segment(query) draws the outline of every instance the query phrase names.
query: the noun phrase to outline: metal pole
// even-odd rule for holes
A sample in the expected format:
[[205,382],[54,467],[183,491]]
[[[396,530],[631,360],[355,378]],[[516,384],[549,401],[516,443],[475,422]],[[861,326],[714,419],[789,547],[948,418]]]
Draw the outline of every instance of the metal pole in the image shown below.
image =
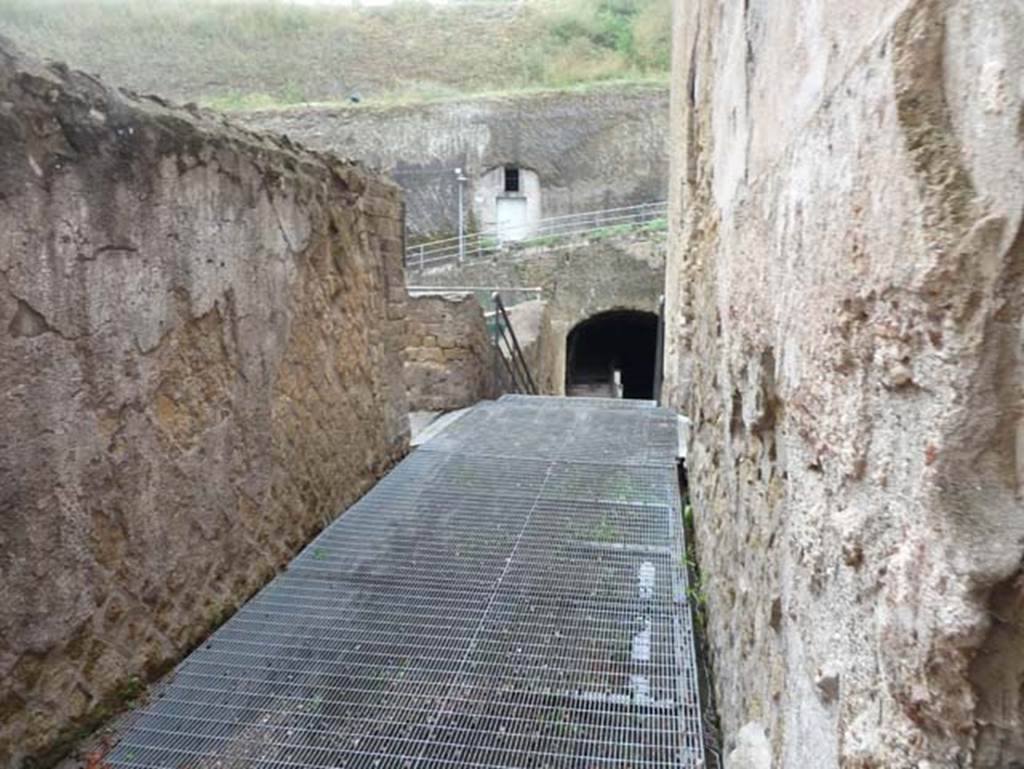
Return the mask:
[[495,397],[502,394],[501,387],[499,383],[500,377],[500,356],[502,355],[500,347],[500,337],[501,339],[500,324],[501,320],[498,308],[500,299],[498,291],[492,294],[492,301],[494,308],[494,370],[493,375],[494,379]]
[[666,324],[665,309],[665,296],[663,295],[659,298],[658,321],[654,378],[654,386],[653,399],[661,404],[661,399],[664,375],[664,352]]
[[465,223],[464,200],[464,187],[465,183],[468,179],[463,173],[461,168],[457,168],[456,171],[458,186],[458,225],[459,247],[459,263],[463,262],[465,258]]

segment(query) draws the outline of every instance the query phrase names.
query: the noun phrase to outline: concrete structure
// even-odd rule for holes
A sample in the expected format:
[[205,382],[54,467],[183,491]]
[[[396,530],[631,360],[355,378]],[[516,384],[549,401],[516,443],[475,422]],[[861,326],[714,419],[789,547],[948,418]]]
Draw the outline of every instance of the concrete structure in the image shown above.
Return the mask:
[[211,118],[116,94],[89,76],[26,60],[0,41],[0,417],[0,766],[17,767],[30,755],[45,766],[67,742],[119,708],[146,679],[161,674],[284,565],[300,546],[375,482],[406,449],[407,425],[402,369],[405,341],[400,192],[395,186],[354,166],[258,137]]
[[[497,227],[499,205],[525,224],[526,233],[539,218],[664,200],[667,181],[668,90],[658,86],[594,86],[582,91],[523,94],[381,108],[305,107],[254,112],[237,117],[248,126],[288,136],[307,145],[363,161],[390,173],[406,192],[408,233],[412,238],[443,237],[457,232],[458,168],[467,176],[465,190],[469,227],[479,230]],[[506,190],[506,168],[518,171],[519,190]]]
[[677,3],[672,122],[672,230],[667,274],[668,342],[666,396],[695,422],[689,448],[690,476],[720,715],[735,767],[945,769],[1005,769],[1024,765],[1024,334],[1024,9],[1016,0],[774,1]]
[[497,233],[497,239],[502,242],[524,240],[536,234],[537,227],[542,217],[543,205],[543,189],[540,177],[535,171],[515,165],[501,165],[487,171],[478,180],[472,200],[472,208],[477,226],[484,231]]
[[[523,247],[499,253],[492,258],[410,275],[409,281],[419,285],[464,286],[541,287],[541,300],[512,313],[512,322],[523,345],[540,393],[563,395],[572,377],[567,368],[570,336],[581,324],[610,313],[620,312],[623,319],[657,313],[664,282],[665,232],[639,230],[635,232],[572,240],[558,247],[547,246]],[[650,369],[653,375],[655,338],[645,338],[634,342],[649,345]],[[518,299],[532,298],[533,295],[519,295]]]

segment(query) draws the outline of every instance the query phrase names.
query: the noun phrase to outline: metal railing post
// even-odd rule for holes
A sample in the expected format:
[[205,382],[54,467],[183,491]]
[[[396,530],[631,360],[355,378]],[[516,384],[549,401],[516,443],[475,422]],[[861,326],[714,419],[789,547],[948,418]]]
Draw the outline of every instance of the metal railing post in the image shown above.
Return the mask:
[[495,307],[496,335],[496,347],[500,350],[499,338],[504,338],[504,330],[501,326],[502,322],[508,331],[509,339],[505,342],[509,348],[509,360],[505,361],[514,386],[524,391],[528,394],[539,394],[530,371],[499,293],[495,291],[493,298]]
[[463,262],[465,258],[465,211],[464,196],[465,184],[468,179],[463,173],[462,168],[457,168],[456,172],[458,187],[458,242],[459,252],[458,259],[459,263]]
[[666,323],[665,312],[665,296],[663,295],[659,298],[658,321],[654,378],[654,400],[660,404],[664,377],[664,351]]
[[502,355],[500,347],[500,318],[498,310],[498,305],[500,300],[498,292],[492,293],[492,303],[494,307],[494,313],[493,317],[494,327],[494,371],[493,375],[495,392],[495,396],[501,395],[500,370],[500,356]]

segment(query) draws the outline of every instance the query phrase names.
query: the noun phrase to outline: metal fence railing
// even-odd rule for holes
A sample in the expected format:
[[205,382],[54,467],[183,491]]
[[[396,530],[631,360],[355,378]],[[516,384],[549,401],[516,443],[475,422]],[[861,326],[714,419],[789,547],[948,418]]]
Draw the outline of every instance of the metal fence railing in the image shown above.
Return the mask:
[[591,236],[605,232],[614,233],[620,229],[625,231],[644,226],[652,226],[664,221],[667,215],[667,202],[660,201],[651,203],[579,213],[547,218],[518,230],[511,228],[485,231],[412,245],[406,249],[405,262],[407,269],[414,270],[430,269],[464,261],[481,259],[502,251],[557,243],[561,240],[585,235]]
[[[520,294],[539,295],[543,293],[543,287],[510,287],[488,286],[459,286],[437,285],[407,285],[407,291],[410,296],[419,296],[445,294],[472,293],[476,294],[485,293],[487,298],[493,297],[494,292]],[[484,305],[485,301],[480,303]]]
[[[501,293],[505,307],[510,309],[523,303],[541,299],[544,292],[543,287],[510,287],[488,286],[428,286],[412,285],[406,287],[410,297],[419,297],[452,294],[469,294],[474,295],[482,308],[489,308],[493,303],[492,297],[496,291]],[[488,323],[492,322],[495,314],[493,310],[486,310],[484,315]]]
[[495,291],[492,298],[494,305],[493,332],[495,386],[503,393],[520,393],[530,395],[537,395],[538,391],[504,304],[499,293]]

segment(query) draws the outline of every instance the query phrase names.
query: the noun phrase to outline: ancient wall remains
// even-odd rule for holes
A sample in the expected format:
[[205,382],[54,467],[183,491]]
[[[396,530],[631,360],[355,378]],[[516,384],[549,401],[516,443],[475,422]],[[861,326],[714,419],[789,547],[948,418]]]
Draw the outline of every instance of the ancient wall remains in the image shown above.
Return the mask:
[[577,324],[601,313],[617,310],[629,310],[657,313],[664,284],[666,233],[649,230],[579,239],[558,245],[522,247],[497,253],[491,258],[438,269],[410,273],[409,282],[426,286],[458,286],[542,289],[540,295],[507,292],[502,295],[507,303],[539,298],[544,304],[535,303],[521,313],[512,313],[512,321],[524,345],[537,386],[543,394],[565,394],[566,346],[568,334]]
[[919,0],[847,2],[702,0],[676,4],[672,117],[672,229],[667,279],[668,343],[666,394],[694,422],[689,457],[698,546],[706,584],[719,707],[730,750],[746,724],[734,766],[752,766],[763,734],[775,767],[1003,768],[1024,765],[1024,335],[1024,46],[1024,8],[1013,0]]
[[25,59],[0,41],[0,538],[0,765],[17,768],[27,756],[54,756],[62,742],[119,707],[141,681],[160,674],[276,572],[312,535],[370,486],[404,450],[408,439],[402,367],[405,338],[400,191],[395,186],[354,166],[232,128],[218,119],[113,92],[89,76]]
[[481,304],[472,294],[444,294],[411,297],[407,304],[407,355],[404,370],[409,410],[436,411],[451,411],[467,407],[494,396],[495,365],[494,348],[489,338]]
[[329,108],[308,107],[254,112],[238,117],[248,126],[288,136],[308,145],[362,161],[391,173],[406,193],[409,236],[448,235],[458,230],[458,186],[454,169],[461,168],[467,178],[465,202],[470,227],[492,224],[495,191],[489,172],[508,164],[535,171],[540,181],[540,216],[546,217],[665,200],[667,184],[668,89],[658,86],[597,86],[579,91],[522,94],[380,108],[369,107]]

